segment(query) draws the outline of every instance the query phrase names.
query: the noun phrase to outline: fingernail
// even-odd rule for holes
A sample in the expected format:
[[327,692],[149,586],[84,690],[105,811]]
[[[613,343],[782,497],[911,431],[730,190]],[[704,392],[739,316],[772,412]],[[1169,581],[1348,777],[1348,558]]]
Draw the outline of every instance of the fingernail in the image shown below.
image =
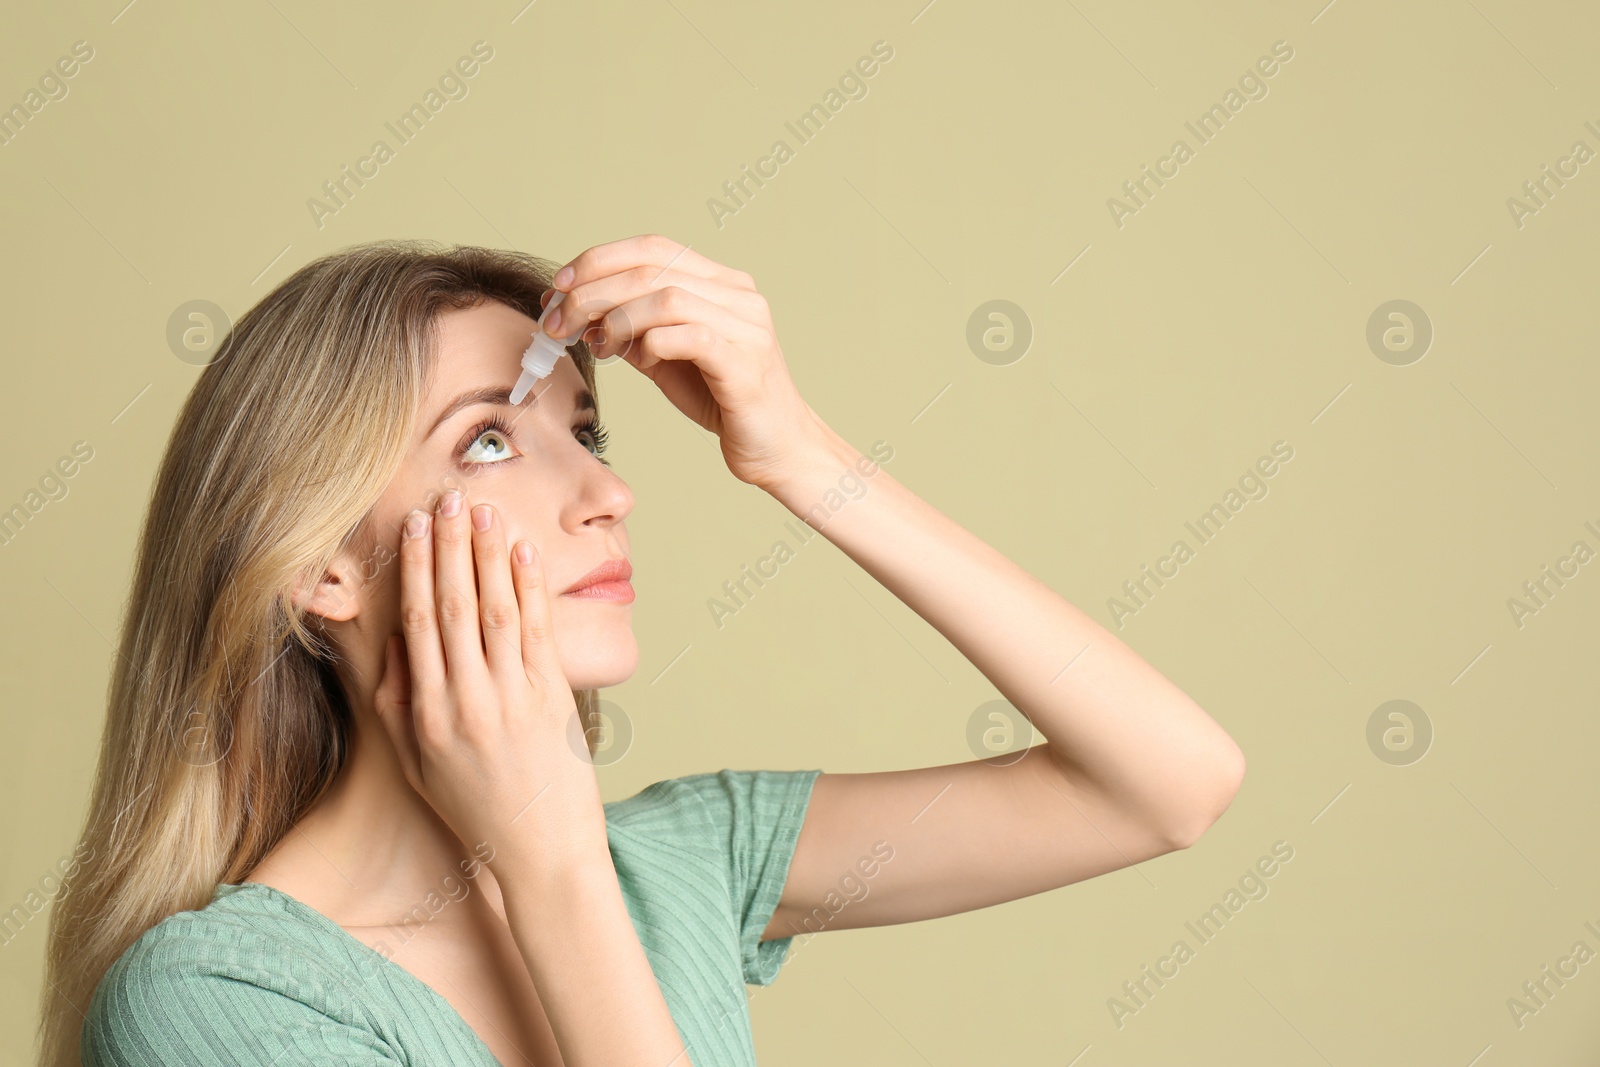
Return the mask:
[[452,517],[458,514],[462,499],[461,493],[457,490],[452,489],[443,496],[440,501],[440,513],[447,517]]
[[562,267],[553,278],[553,285],[557,288],[564,289],[573,282],[574,274],[573,268],[569,265]]
[[518,543],[515,549],[516,558],[520,563],[527,564],[532,563],[533,553],[532,547],[526,540]]
[[428,519],[426,513],[414,509],[409,515],[405,524],[405,532],[407,537],[412,538],[420,537],[426,531]]
[[488,505],[479,505],[472,510],[472,519],[474,527],[480,532],[488,530],[492,521],[492,511]]
[[548,335],[553,337],[558,336],[557,332],[560,325],[561,317],[561,308],[557,307],[555,310],[550,312],[545,320],[545,330]]

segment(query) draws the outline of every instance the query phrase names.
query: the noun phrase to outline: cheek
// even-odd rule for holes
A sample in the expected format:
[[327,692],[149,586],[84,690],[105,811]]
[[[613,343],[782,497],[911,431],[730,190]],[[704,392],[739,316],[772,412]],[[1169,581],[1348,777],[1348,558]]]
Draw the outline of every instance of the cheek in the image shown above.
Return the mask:
[[543,502],[555,500],[554,490],[546,486],[534,484],[530,481],[504,482],[491,488],[485,482],[473,501],[494,506],[494,520],[499,528],[508,556],[520,541],[530,541],[538,554],[541,567],[547,581],[554,581],[556,576],[568,574],[570,568],[564,557],[557,557],[558,549],[570,542],[571,537],[561,526],[558,515],[543,508]]

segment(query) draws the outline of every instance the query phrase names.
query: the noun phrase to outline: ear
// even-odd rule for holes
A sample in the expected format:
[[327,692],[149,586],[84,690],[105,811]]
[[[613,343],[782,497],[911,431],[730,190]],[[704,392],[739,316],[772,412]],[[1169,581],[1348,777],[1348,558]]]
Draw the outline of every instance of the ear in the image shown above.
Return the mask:
[[349,621],[361,611],[362,584],[354,568],[341,557],[333,562],[317,582],[311,584],[304,575],[295,581],[291,594],[292,601],[298,609],[330,621]]

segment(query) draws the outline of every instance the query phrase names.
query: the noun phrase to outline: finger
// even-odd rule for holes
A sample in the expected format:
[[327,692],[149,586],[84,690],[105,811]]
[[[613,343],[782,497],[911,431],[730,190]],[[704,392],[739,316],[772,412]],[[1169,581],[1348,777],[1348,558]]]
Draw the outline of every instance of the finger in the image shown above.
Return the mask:
[[472,538],[477,577],[479,613],[482,629],[484,649],[490,675],[499,680],[515,679],[522,668],[520,649],[520,613],[511,577],[503,521],[491,505],[481,504],[472,509]]
[[415,789],[420,786],[420,753],[411,713],[411,680],[407,664],[403,637],[391,634],[386,641],[382,679],[374,694],[374,710],[389,737],[403,772]]
[[713,330],[699,322],[653,327],[632,343],[628,351],[621,353],[624,359],[641,371],[648,371],[663,361],[691,360],[711,354],[720,341]]
[[573,325],[582,322],[592,323],[618,306],[654,291],[671,287],[685,290],[729,311],[738,317],[754,323],[770,321],[770,310],[764,297],[755,291],[733,287],[719,281],[672,269],[663,271],[653,266],[636,266],[575,286],[546,323],[546,332],[551,332],[553,318],[556,332],[550,335],[564,337],[573,333]]
[[521,662],[528,678],[537,684],[549,684],[551,680],[562,678],[558,658],[552,645],[549,598],[540,555],[530,541],[519,541],[513,554],[512,577],[519,608]]
[[416,508],[411,512],[402,536],[400,551],[400,615],[408,665],[414,693],[433,694],[443,691],[445,670],[443,651],[438,630],[434,590],[433,542],[431,535],[432,516],[427,512]]
[[[628,356],[633,342],[648,331],[660,327],[688,324],[698,324],[708,328],[714,338],[743,338],[751,325],[733,313],[685,289],[670,287],[654,291],[615,308],[594,324],[602,333],[601,339],[590,343],[590,352],[597,361],[612,354]],[[713,343],[699,349],[696,354],[713,357],[721,346]]]
[[658,234],[647,234],[597,245],[585,250],[563,267],[563,272],[571,270],[570,278],[558,284],[558,288],[570,292],[573,287],[620,271],[639,266],[674,269],[703,278],[719,280],[728,285],[740,288],[755,289],[754,282],[749,274],[729,268],[696,252],[692,248]]
[[478,609],[469,517],[464,494],[452,488],[439,499],[439,512],[435,517],[435,551],[436,605],[444,653],[446,676],[461,684],[470,685],[486,672]]

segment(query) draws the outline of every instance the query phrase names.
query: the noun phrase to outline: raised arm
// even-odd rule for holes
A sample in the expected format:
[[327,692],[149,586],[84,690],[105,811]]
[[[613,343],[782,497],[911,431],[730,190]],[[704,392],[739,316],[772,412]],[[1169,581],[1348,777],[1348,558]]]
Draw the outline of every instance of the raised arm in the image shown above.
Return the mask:
[[[1245,759],[1229,735],[1189,697],[1115,636],[1032,575],[917,496],[818,420],[809,447],[796,451],[790,468],[761,486],[818,530],[948,639],[1048,739],[1021,757],[872,773],[819,776],[768,938],[810,931],[890,924],[955,913],[1026,896],[1117,869],[1193,843],[1227,808],[1242,779]],[[835,913],[823,904],[864,857],[893,858],[874,864],[868,893]],[[867,488],[839,507],[841,479],[852,473]],[[930,728],[955,729],[961,724],[929,722]]]
[[[863,494],[816,523],[823,534],[952,642],[1048,740],[1023,758],[864,774],[824,774],[817,778],[770,937],[796,933],[795,922],[837,897],[842,878],[874,871],[871,891],[829,919],[829,928],[901,922],[974,908],[1046,890],[1188,846],[1227,808],[1241,781],[1245,764],[1238,746],[1195,702],[1103,627],[1012,561],[927,504],[878,467]],[[555,275],[554,286],[569,294],[546,331],[564,337],[581,318],[593,325],[583,333],[597,359],[616,354],[653,382],[680,411],[719,437],[723,457],[736,478],[764,489],[801,517],[839,491],[841,477],[873,465],[825,424],[799,395],[777,341],[769,308],[750,275],[707,259],[685,246],[653,233],[591,247]]]

